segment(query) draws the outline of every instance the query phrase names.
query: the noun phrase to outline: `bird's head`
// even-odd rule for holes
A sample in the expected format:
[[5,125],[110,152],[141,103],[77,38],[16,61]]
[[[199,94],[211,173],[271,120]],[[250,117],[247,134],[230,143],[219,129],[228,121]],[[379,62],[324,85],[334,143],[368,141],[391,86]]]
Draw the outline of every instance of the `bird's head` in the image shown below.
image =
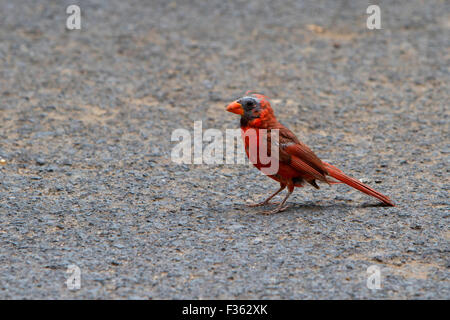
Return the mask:
[[233,113],[237,114],[241,116],[241,126],[255,127],[260,128],[266,128],[274,121],[276,121],[274,113],[268,100],[266,96],[259,94],[250,94],[247,91],[247,95],[233,102],[228,105],[226,110]]

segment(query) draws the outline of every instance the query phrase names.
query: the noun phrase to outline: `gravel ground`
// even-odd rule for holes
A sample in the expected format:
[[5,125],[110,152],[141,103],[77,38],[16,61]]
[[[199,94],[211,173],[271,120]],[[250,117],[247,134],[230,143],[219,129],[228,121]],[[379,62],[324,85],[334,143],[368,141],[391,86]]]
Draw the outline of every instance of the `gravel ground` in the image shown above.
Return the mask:
[[[0,158],[5,159],[0,167],[0,299],[23,299],[174,299],[186,298],[299,299],[450,299],[449,268],[449,107],[450,2],[446,1],[380,1],[382,30],[366,29],[368,1],[129,1],[76,1],[81,6],[82,30],[66,30],[66,7],[75,1],[0,1]],[[292,208],[273,216],[259,215],[260,208],[246,208],[245,203],[260,200],[279,186],[248,165],[176,165],[171,160],[171,133],[178,128],[193,130],[194,121],[203,120],[203,128],[238,128],[238,117],[225,111],[225,105],[248,90],[259,90],[270,97],[278,118],[324,159],[390,196],[399,206],[392,208],[379,206],[377,200],[343,186],[298,189],[289,200]],[[81,268],[81,290],[69,291],[65,284],[67,266],[73,263]],[[371,290],[366,287],[367,269],[371,264],[381,267],[381,290]]]

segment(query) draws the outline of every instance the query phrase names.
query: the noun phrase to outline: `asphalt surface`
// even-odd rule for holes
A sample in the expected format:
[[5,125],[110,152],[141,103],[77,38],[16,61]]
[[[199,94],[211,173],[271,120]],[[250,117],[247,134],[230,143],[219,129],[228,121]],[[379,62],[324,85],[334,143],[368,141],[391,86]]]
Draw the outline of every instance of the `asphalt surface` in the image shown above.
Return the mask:
[[[448,1],[380,1],[382,30],[366,29],[367,1],[129,1],[77,1],[81,8],[82,30],[66,30],[66,7],[74,1],[0,1],[0,158],[4,159],[0,165],[0,298],[5,299],[199,299],[239,298],[244,299],[450,299],[449,266],[449,89],[450,5]],[[248,165],[175,165],[171,160],[171,133],[178,128],[193,130],[194,121],[203,120],[203,128],[238,128],[238,117],[225,111],[225,105],[250,90],[256,90],[269,96],[279,120],[293,131],[322,158],[393,198],[396,208],[379,207],[377,200],[342,185],[297,189],[289,200],[290,210],[271,216],[259,215],[260,208],[248,208],[244,205],[262,199],[279,186]],[[73,263],[81,269],[81,289],[72,291],[66,287],[66,268]],[[381,290],[367,289],[367,267],[377,265],[381,273]]]

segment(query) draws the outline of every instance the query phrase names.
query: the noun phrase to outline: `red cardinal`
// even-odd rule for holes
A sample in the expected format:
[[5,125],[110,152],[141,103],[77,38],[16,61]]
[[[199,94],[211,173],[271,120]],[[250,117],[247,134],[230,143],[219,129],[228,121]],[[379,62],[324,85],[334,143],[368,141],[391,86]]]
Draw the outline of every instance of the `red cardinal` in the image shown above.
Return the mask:
[[[250,94],[235,101],[227,106],[227,111],[240,115],[241,119],[240,123],[243,134],[249,129],[253,128],[259,137],[259,129],[266,129],[268,140],[270,139],[270,129],[279,129],[279,139],[278,143],[279,151],[279,165],[277,173],[268,176],[280,183],[280,188],[263,202],[250,206],[262,206],[268,204],[272,198],[287,187],[288,193],[276,209],[264,213],[269,214],[283,211],[288,207],[283,205],[296,187],[303,187],[305,181],[319,190],[316,180],[322,181],[328,184],[344,183],[360,191],[377,198],[387,205],[391,206],[395,206],[389,198],[357,180],[344,174],[341,170],[319,159],[308,146],[303,143],[288,129],[278,122],[271,107],[269,102],[265,96],[258,94]],[[249,144],[251,140],[244,138],[244,142],[247,155],[249,157]],[[260,171],[263,166],[258,157],[256,163],[253,163]],[[270,152],[270,140],[267,143],[268,155]],[[259,149],[259,139],[255,141]]]

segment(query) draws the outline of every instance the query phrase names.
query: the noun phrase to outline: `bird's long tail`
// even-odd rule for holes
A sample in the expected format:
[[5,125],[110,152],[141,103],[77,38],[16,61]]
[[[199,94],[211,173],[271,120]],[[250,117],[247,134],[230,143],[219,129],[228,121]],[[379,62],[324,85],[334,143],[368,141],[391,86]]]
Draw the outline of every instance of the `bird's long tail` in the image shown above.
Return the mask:
[[372,196],[380,200],[384,203],[391,206],[396,206],[390,199],[390,198],[376,191],[358,180],[353,178],[346,175],[339,169],[325,162],[323,162],[330,176],[356,189],[362,192]]

